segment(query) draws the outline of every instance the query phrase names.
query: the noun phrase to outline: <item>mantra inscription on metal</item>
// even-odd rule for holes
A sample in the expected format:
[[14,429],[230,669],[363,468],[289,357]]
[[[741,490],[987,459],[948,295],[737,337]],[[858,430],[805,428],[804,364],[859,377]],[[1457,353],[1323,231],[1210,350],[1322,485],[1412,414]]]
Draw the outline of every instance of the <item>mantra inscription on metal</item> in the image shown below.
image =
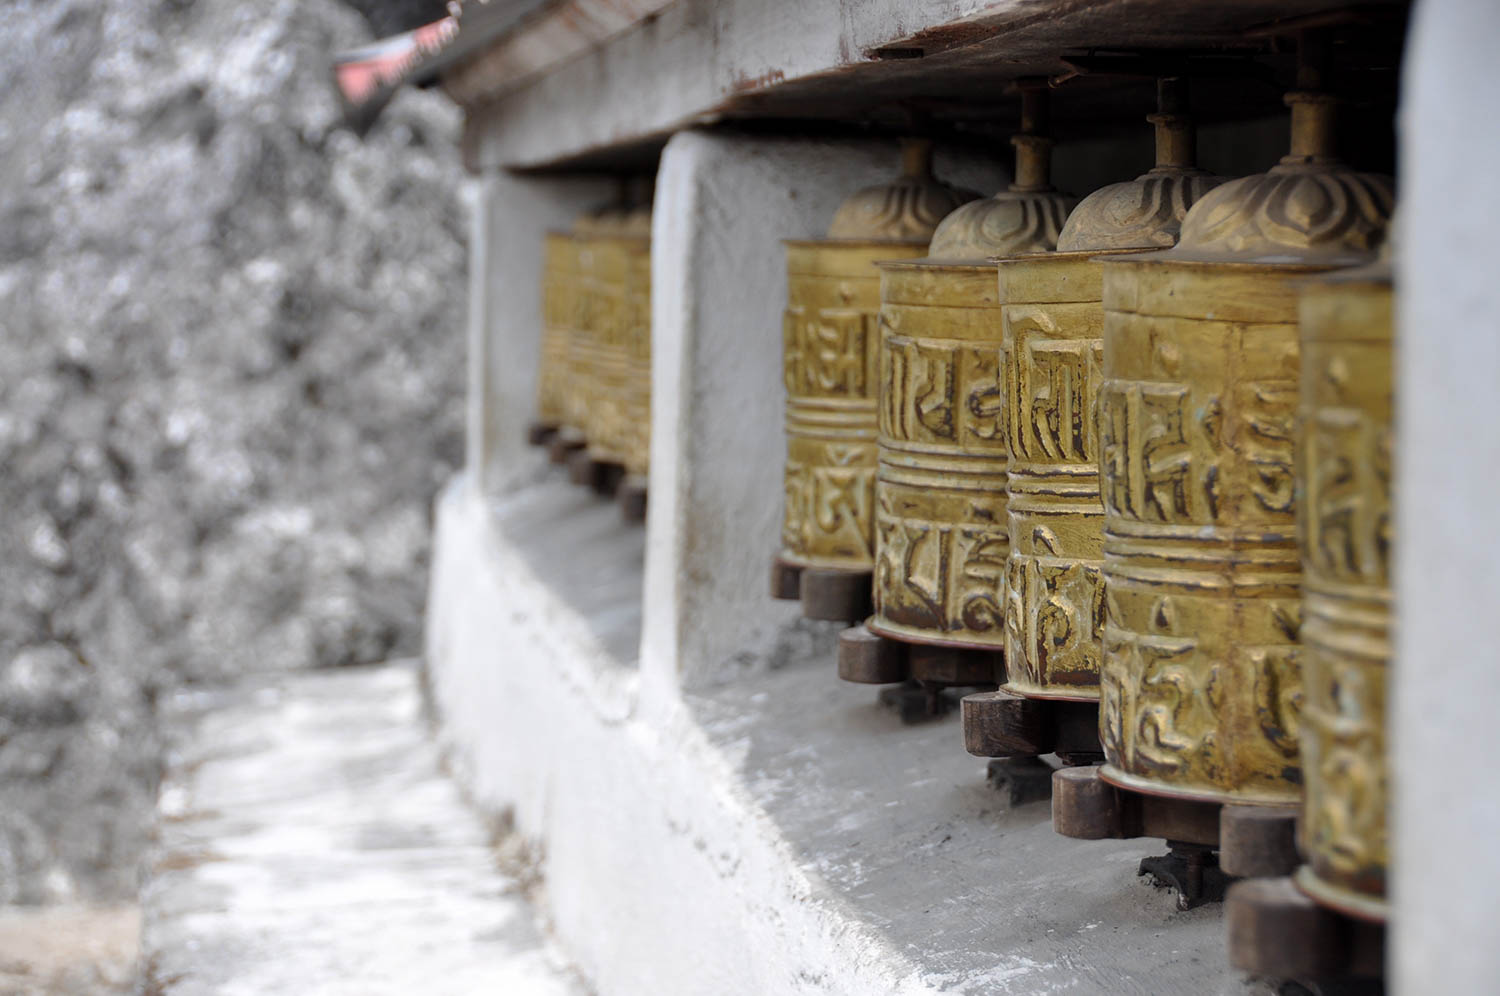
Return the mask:
[[1305,698],[1302,732],[1302,755],[1306,792],[1301,824],[1302,848],[1309,862],[1297,875],[1298,885],[1318,901],[1360,916],[1383,918],[1388,850],[1389,771],[1385,727],[1391,615],[1390,560],[1392,544],[1392,296],[1388,263],[1342,273],[1304,288],[1300,304],[1302,445],[1299,463],[1303,490],[1299,513],[1304,588],[1302,637]]
[[1269,172],[1228,182],[1205,194],[1184,218],[1180,243],[1171,251],[1104,261],[1105,379],[1100,398],[1101,479],[1105,509],[1106,614],[1099,735],[1108,759],[1101,777],[1127,788],[1226,803],[1297,805],[1303,781],[1298,735],[1304,698],[1301,657],[1301,559],[1296,536],[1294,438],[1300,371],[1297,300],[1299,283],[1317,272],[1374,260],[1394,203],[1389,179],[1347,169],[1331,153],[1333,103],[1323,94],[1295,92],[1285,98],[1292,109],[1290,154]]
[[649,240],[638,240],[625,245],[626,259],[624,317],[625,389],[621,403],[618,441],[626,473],[644,478],[649,473],[651,392],[651,313],[650,296],[651,260]]
[[586,375],[591,392],[585,400],[587,411],[585,429],[590,457],[599,462],[624,464],[626,455],[621,433],[630,375],[626,338],[627,322],[626,277],[628,250],[636,240],[624,237],[606,235],[587,238],[580,254],[580,269],[586,306],[581,324],[584,331]]
[[925,243],[808,241],[787,243],[788,303],[783,322],[784,377],[787,394],[786,419],[785,510],[782,534],[783,560],[806,566],[869,570],[873,562],[873,512],[876,465],[876,395],[880,341],[877,320],[881,280],[874,264],[878,260],[916,256],[925,251]]
[[1103,509],[1100,503],[1096,411],[1103,366],[1101,275],[1096,252],[1030,254],[998,261],[1002,325],[1002,361],[1010,467],[1008,478],[1010,549],[1005,582],[1007,691],[1036,697],[1097,700],[1104,593],[1102,570]]
[[539,420],[553,427],[566,422],[569,385],[568,354],[575,307],[575,283],[577,275],[577,243],[569,233],[552,232],[545,235],[542,292],[542,309],[543,325],[539,363],[537,410]]
[[881,349],[877,502],[878,554],[874,580],[875,616],[869,624],[873,632],[920,642],[938,637],[951,644],[998,650],[1004,639],[1002,584],[1009,543],[1006,519],[1004,407],[995,325],[998,317],[993,268],[987,264],[945,265],[886,263],[881,266]]
[[1104,282],[1106,379],[1100,395],[1100,439],[1107,587],[1100,733],[1111,779],[1129,787],[1169,786],[1180,793],[1225,801],[1296,802],[1300,791],[1297,733],[1302,697],[1297,639],[1300,622],[1299,571],[1294,519],[1293,428],[1299,368],[1293,280],[1307,272],[1296,267],[1169,266],[1120,260],[1106,264]]

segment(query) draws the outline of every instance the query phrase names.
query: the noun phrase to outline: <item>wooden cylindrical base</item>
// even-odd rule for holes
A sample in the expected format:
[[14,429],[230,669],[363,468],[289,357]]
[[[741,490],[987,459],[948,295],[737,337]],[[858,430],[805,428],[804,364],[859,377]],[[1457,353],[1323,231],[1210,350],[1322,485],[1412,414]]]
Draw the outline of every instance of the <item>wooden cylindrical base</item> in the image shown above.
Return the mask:
[[851,623],[867,617],[873,610],[871,589],[872,575],[870,571],[863,571],[819,568],[804,568],[799,578],[799,591],[803,614],[808,619]]
[[621,465],[597,459],[585,449],[580,449],[573,452],[568,459],[570,481],[576,485],[589,488],[601,496],[612,498],[624,477],[624,470]]
[[573,455],[586,446],[586,440],[580,431],[564,426],[552,435],[547,444],[549,459],[553,464],[569,464]]
[[556,423],[537,420],[530,423],[527,430],[527,440],[529,445],[536,446],[547,446],[560,428]]
[[[1230,876],[1258,877],[1290,874],[1301,862],[1294,845],[1297,807],[1241,806],[1155,795],[1123,789],[1102,779],[1098,766],[1061,768],[1053,774],[1053,825],[1058,834],[1079,839],[1126,839],[1146,837],[1162,838],[1188,858],[1202,849],[1217,851],[1216,868]],[[1181,890],[1179,905],[1184,909],[1211,898]],[[1148,864],[1160,859],[1147,859],[1141,873],[1150,873],[1170,885],[1179,886]]]
[[646,520],[648,489],[648,479],[642,475],[626,474],[615,492],[615,497],[620,507],[623,519],[628,523],[637,524],[642,523]]
[[[911,680],[927,685],[947,687],[962,686],[992,686],[1003,672],[1003,659],[1000,652],[910,643],[888,638],[873,632],[861,623],[840,633],[838,659],[840,677],[851,682],[882,684]],[[802,579],[805,605],[807,576],[805,572]]]
[[1104,759],[1098,736],[1098,703],[1024,698],[1002,690],[970,694],[962,700],[962,715],[966,750],[978,757],[1011,758],[1057,753],[1067,764],[1096,764]]
[[1227,894],[1225,910],[1229,959],[1234,967],[1249,974],[1295,980],[1368,980],[1372,993],[1381,991],[1378,980],[1383,977],[1385,956],[1385,926],[1380,923],[1358,919],[1320,905],[1298,889],[1289,877],[1252,879],[1234,884]]
[[779,555],[773,558],[771,573],[771,594],[774,599],[801,600],[803,617],[814,620],[853,623],[867,618],[872,612],[871,571],[818,568],[810,567],[785,560]]
[[772,598],[783,600],[800,600],[800,578],[803,566],[783,560],[779,555],[773,558],[770,576],[770,590]]

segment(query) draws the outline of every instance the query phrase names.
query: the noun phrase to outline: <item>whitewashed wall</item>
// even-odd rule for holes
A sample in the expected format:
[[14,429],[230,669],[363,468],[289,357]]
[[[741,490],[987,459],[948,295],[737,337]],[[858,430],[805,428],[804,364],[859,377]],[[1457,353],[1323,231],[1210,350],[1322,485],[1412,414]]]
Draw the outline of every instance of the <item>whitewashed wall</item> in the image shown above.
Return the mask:
[[1393,983],[1400,994],[1500,992],[1500,778],[1492,754],[1500,721],[1500,643],[1495,632],[1500,586],[1500,190],[1492,165],[1500,161],[1500,130],[1493,121],[1500,104],[1500,5],[1491,0],[1426,0],[1416,8],[1408,50],[1400,129],[1398,420],[1397,445],[1397,660],[1390,702],[1395,770]]

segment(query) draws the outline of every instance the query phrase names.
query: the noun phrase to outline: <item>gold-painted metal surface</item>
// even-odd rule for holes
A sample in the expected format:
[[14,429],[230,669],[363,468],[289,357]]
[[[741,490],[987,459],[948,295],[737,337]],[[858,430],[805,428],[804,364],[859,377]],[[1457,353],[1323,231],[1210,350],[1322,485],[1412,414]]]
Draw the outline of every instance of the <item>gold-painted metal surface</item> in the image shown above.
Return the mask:
[[1301,748],[1306,792],[1300,831],[1307,864],[1296,874],[1297,885],[1315,900],[1357,916],[1384,920],[1388,850],[1389,758],[1385,733],[1392,602],[1389,568],[1392,547],[1391,478],[1393,451],[1392,404],[1392,295],[1389,263],[1336,274],[1303,288],[1299,310],[1302,353],[1299,528],[1303,575],[1303,682],[1305,691]]
[[902,175],[890,184],[857,192],[838,210],[828,239],[787,242],[788,302],[783,325],[787,450],[781,561],[806,567],[869,571],[873,564],[876,395],[880,340],[876,320],[881,285],[875,261],[920,256],[939,220],[972,196],[937,181],[931,174],[931,142],[911,140],[904,144]]
[[630,379],[629,347],[627,341],[627,272],[629,252],[636,240],[618,233],[587,238],[580,252],[580,274],[587,305],[582,322],[587,387],[585,430],[589,455],[594,461],[624,465],[626,455],[623,424]]
[[1095,406],[1102,375],[1101,269],[1088,252],[1037,254],[998,262],[1002,364],[1009,454],[1007,505],[1010,548],[1005,578],[1007,691],[1037,697],[1097,700],[1103,597],[1102,570],[1102,507],[1099,497]]
[[993,268],[984,264],[883,263],[881,267],[881,352],[877,503],[877,564],[875,574],[875,615],[868,625],[876,633],[913,642],[936,642],[987,649],[1002,648],[1004,631],[1001,592],[1007,548],[1005,509],[1006,448],[1003,432],[1003,397],[994,327],[997,318]]
[[1100,734],[1107,758],[1102,777],[1127,789],[1226,803],[1297,804],[1303,791],[1298,732],[1302,709],[1300,558],[1296,539],[1293,431],[1299,376],[1297,286],[1309,273],[1371,260],[1393,206],[1389,180],[1347,170],[1330,154],[1331,105],[1322,95],[1293,93],[1292,152],[1269,173],[1231,181],[1207,193],[1187,214],[1176,249],[1104,262],[1104,378],[1099,401],[1106,593]]
[[1089,195],[1068,215],[1055,251],[997,260],[1002,328],[1003,393],[1007,401],[1009,555],[1005,579],[1006,691],[1035,698],[1098,700],[1104,616],[1103,545],[1104,510],[1099,487],[1098,402],[1103,366],[1102,258],[1173,245],[1190,206],[1222,180],[1195,167],[1192,121],[1170,110],[1184,96],[1178,88],[1163,85],[1159,112],[1148,117],[1156,132],[1156,166],[1135,180],[1109,185]]
[[[876,520],[878,549],[874,582],[874,614],[865,625],[872,633],[908,642],[990,650],[1004,647],[1004,571],[1010,547],[1005,488],[1008,460],[1000,353],[1000,318],[991,256],[1051,249],[1075,200],[1050,187],[1049,140],[1038,134],[1021,134],[1012,139],[1018,150],[1017,182],[1000,194],[959,207],[938,226],[924,260],[881,263],[881,327],[882,343]],[[1045,93],[1027,94],[1022,128],[1040,129]]]
[[878,307],[881,284],[875,261],[922,254],[923,245],[885,242],[835,244],[820,242],[788,242],[788,303],[783,329],[787,448],[781,559],[798,565],[868,571],[873,563],[873,497],[876,461],[876,395],[879,355]]
[[626,248],[624,335],[626,362],[626,388],[621,413],[620,441],[626,473],[639,478],[647,478],[649,469],[651,393],[651,317],[650,294],[651,266],[649,212],[639,212],[632,223],[633,240]]
[[589,428],[591,402],[597,393],[596,328],[603,310],[598,279],[593,275],[594,257],[592,250],[595,242],[618,227],[620,215],[619,209],[605,209],[581,215],[575,222],[572,240],[574,265],[571,278],[571,303],[565,366],[567,372],[563,393],[563,421],[562,434],[580,445],[585,442]]
[[568,367],[569,343],[575,312],[574,285],[577,274],[577,243],[569,232],[551,232],[545,236],[541,299],[543,324],[539,362],[537,404],[537,419],[547,425],[560,427],[566,420],[570,373]]

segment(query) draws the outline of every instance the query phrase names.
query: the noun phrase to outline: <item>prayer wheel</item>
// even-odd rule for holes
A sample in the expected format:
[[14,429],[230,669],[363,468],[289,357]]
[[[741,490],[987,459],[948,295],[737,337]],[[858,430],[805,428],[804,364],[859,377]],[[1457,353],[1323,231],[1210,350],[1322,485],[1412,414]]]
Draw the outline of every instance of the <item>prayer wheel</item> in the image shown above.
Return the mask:
[[[1097,730],[1105,593],[1103,574],[1104,510],[1099,488],[1097,410],[1103,367],[1102,259],[1173,246],[1189,207],[1222,181],[1196,166],[1194,127],[1186,112],[1186,85],[1177,78],[1159,82],[1157,113],[1147,116],[1156,132],[1156,165],[1137,179],[1107,186],[1086,197],[1066,220],[1055,252],[1015,255],[998,260],[998,297],[1003,336],[1001,352],[1002,393],[1007,402],[1009,556],[1004,579],[1006,680],[999,691],[967,696],[963,703],[966,747],[978,756],[1021,758],[1056,752],[1070,763],[1096,763],[1102,759]],[[1031,766],[1045,781],[1050,781],[1050,768]]]
[[565,349],[559,351],[564,357],[565,374],[561,379],[561,425],[548,444],[553,462],[568,462],[577,480],[581,465],[585,478],[591,465],[587,460],[587,452],[591,399],[595,396],[597,373],[595,336],[596,314],[599,310],[597,281],[591,273],[593,262],[592,249],[596,241],[618,227],[622,211],[616,207],[607,207],[581,215],[575,222],[570,240],[572,250],[563,258],[567,264],[568,291],[559,295],[560,318],[566,321]]
[[958,207],[936,228],[925,259],[881,262],[881,356],[873,616],[840,636],[839,673],[846,680],[866,683],[919,682],[926,715],[944,710],[936,691],[941,686],[993,685],[1003,672],[1005,564],[1009,546],[1005,489],[1007,455],[993,256],[1052,249],[1075,199],[1054,189],[1050,181],[1051,140],[1047,135],[1048,94],[1044,83],[1022,86],[1022,130],[1011,139],[1017,150],[1015,182],[996,195]]
[[628,521],[642,521],[645,517],[650,450],[651,376],[651,306],[650,302],[651,256],[650,250],[651,214],[647,207],[632,212],[625,234],[632,240],[625,247],[625,298],[623,323],[626,365],[625,389],[620,414],[620,438],[625,476],[617,494],[624,515]]
[[880,341],[877,323],[880,283],[875,261],[922,255],[939,221],[972,196],[938,181],[931,172],[932,142],[910,138],[903,143],[903,174],[892,182],[856,192],[839,207],[825,239],[787,242],[788,300],[783,329],[787,448],[782,546],[773,563],[772,596],[799,599],[806,617],[848,622],[868,615],[874,550],[874,504],[877,420],[876,407]]
[[601,489],[610,491],[623,473],[625,450],[623,420],[630,375],[626,327],[627,268],[630,249],[638,240],[628,233],[628,217],[615,218],[608,231],[587,238],[580,252],[580,272],[587,304],[584,327],[590,392],[586,400],[584,431],[587,441],[588,482]]
[[1305,795],[1301,833],[1308,864],[1297,875],[1298,886],[1320,903],[1361,916],[1384,920],[1388,846],[1386,822],[1388,783],[1385,719],[1386,681],[1390,663],[1391,600],[1392,344],[1391,266],[1387,262],[1337,274],[1304,288],[1300,302],[1302,435],[1301,468],[1303,486],[1300,526],[1303,573],[1304,704],[1302,742]]
[[1311,274],[1370,261],[1383,238],[1393,201],[1390,180],[1346,168],[1332,153],[1334,98],[1317,91],[1321,75],[1304,59],[1297,90],[1286,96],[1292,110],[1291,151],[1270,172],[1225,183],[1206,194],[1187,214],[1178,246],[1160,253],[1111,257],[1104,265],[1104,371],[1099,403],[1099,450],[1105,515],[1104,560],[1106,615],[1101,676],[1100,736],[1107,760],[1102,768],[1063,769],[1054,774],[1053,825],[1069,836],[1160,836],[1170,840],[1174,853],[1142,869],[1178,886],[1185,906],[1223,891],[1216,861],[1231,875],[1286,874],[1297,863],[1291,835],[1303,783],[1298,733],[1303,705],[1300,560],[1296,536],[1293,432],[1299,383],[1298,285]]
[[536,416],[528,431],[529,441],[534,445],[545,445],[564,424],[568,385],[568,342],[572,321],[574,286],[577,268],[576,242],[570,232],[548,232],[544,238],[541,295],[542,331],[540,346]]
[[1299,308],[1301,366],[1298,511],[1302,572],[1303,707],[1300,745],[1305,789],[1300,826],[1301,850],[1307,861],[1290,880],[1263,879],[1234,886],[1227,904],[1231,960],[1244,971],[1280,977],[1380,976],[1388,859],[1389,756],[1385,734],[1392,603],[1389,567],[1392,552],[1391,481],[1393,458],[1392,295],[1390,262],[1386,258],[1372,266],[1346,270],[1309,282],[1302,291]]

